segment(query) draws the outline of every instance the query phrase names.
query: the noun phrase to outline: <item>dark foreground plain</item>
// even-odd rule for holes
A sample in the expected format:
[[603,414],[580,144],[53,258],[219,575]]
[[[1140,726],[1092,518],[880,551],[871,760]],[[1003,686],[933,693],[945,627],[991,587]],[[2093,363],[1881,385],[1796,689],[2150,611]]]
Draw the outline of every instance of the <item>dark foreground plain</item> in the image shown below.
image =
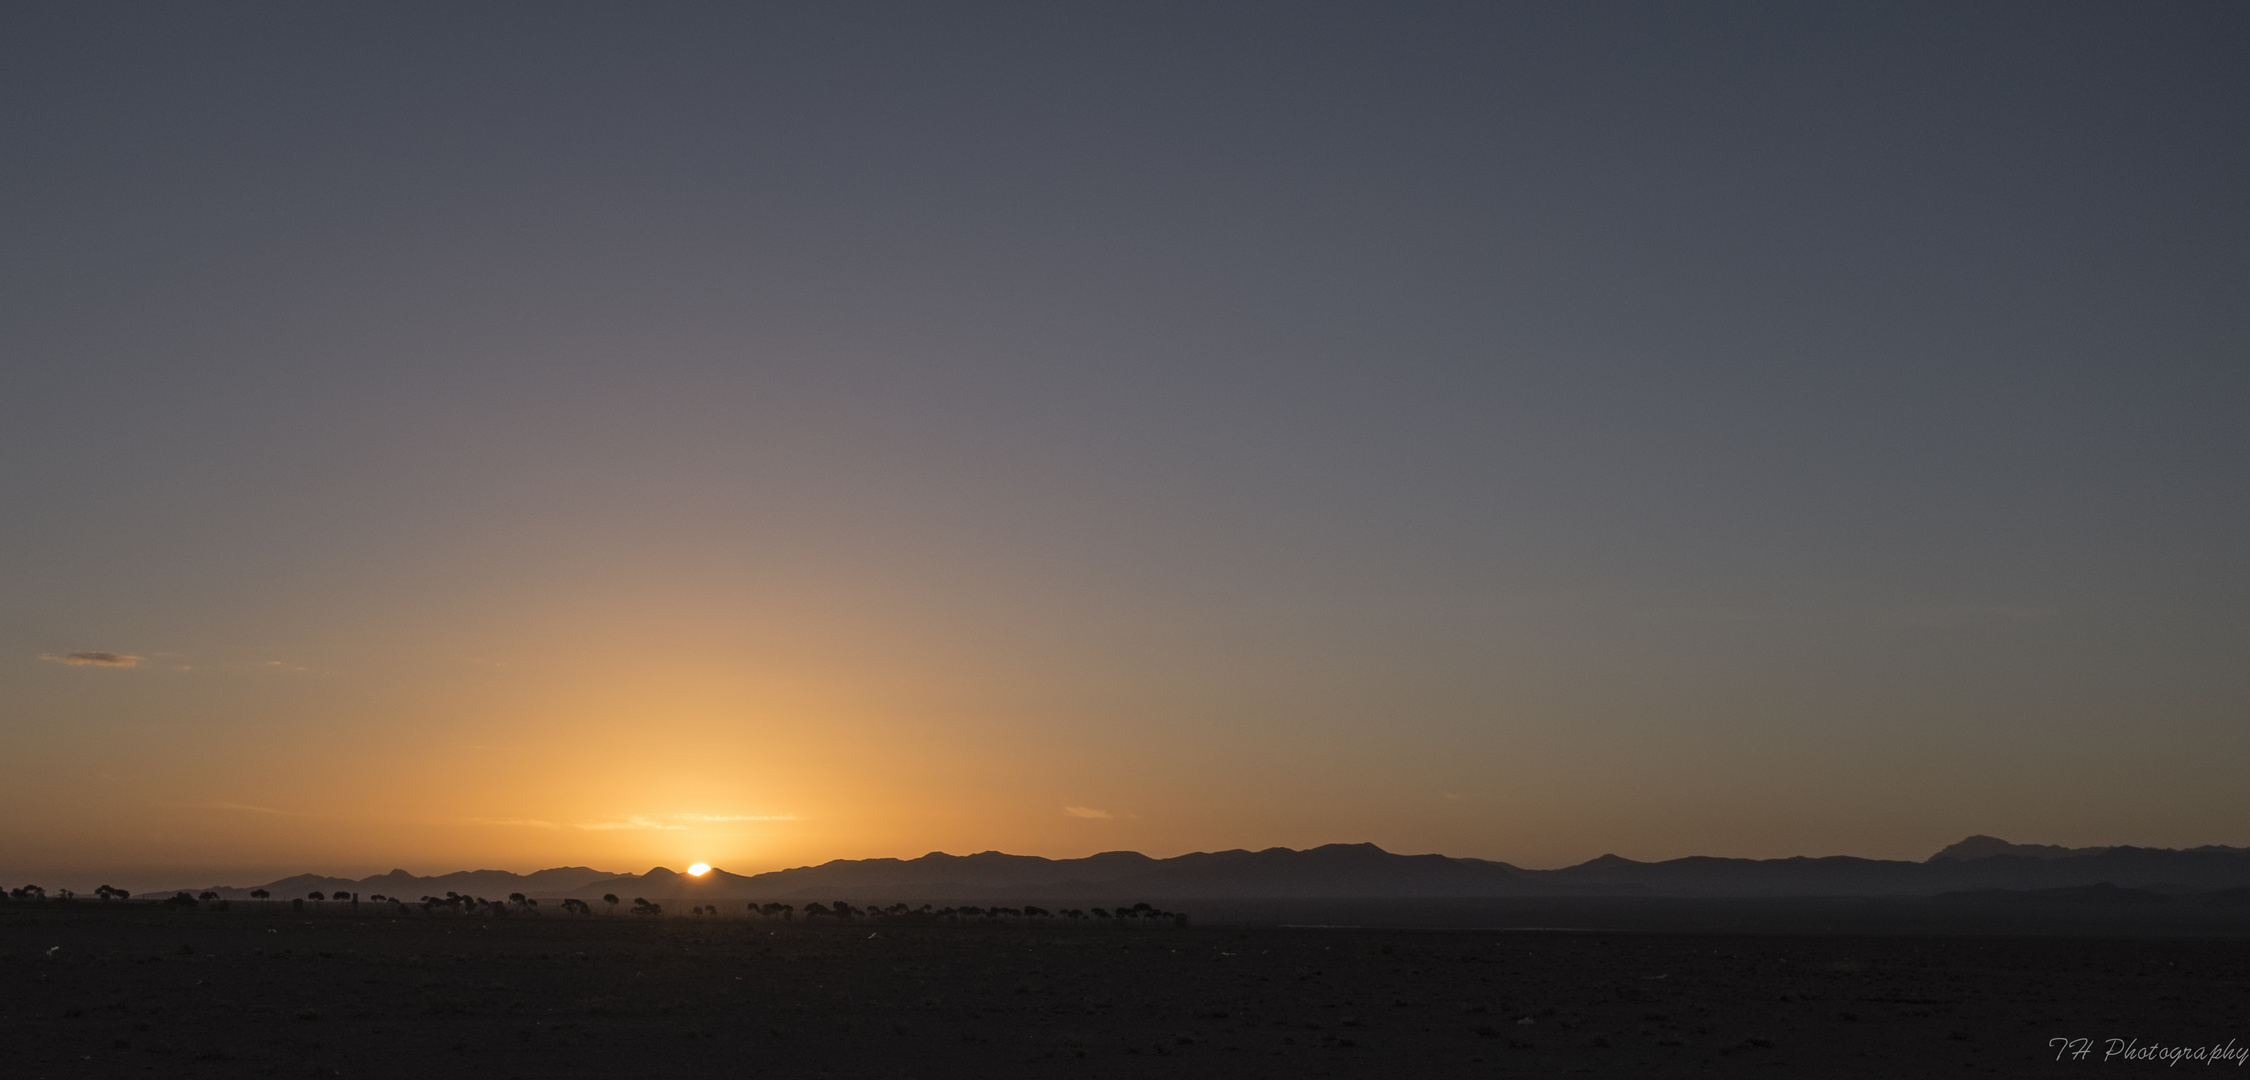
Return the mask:
[[[0,908],[0,1076],[12,1077],[884,1077],[2026,1076],[2151,1073],[2163,1062],[2102,1061],[2108,1038],[2173,1047],[2250,1042],[2250,942],[2245,939],[1236,928],[1165,929],[824,925],[685,918],[294,916],[81,904]],[[2054,1038],[2091,1038],[2086,1059],[2057,1062]]]

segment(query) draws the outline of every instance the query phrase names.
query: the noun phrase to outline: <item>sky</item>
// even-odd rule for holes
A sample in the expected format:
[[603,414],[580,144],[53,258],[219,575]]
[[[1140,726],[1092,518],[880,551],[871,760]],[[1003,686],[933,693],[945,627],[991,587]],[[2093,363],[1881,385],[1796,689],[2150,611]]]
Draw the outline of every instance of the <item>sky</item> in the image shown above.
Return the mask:
[[709,864],[744,873],[836,859],[996,849],[1055,857],[1354,842],[1555,867],[1597,856],[1924,856],[1972,832],[2058,844],[2250,845],[2250,64],[2250,9],[2238,4],[9,4],[0,21],[0,769],[0,875],[69,886],[248,883],[288,873]]

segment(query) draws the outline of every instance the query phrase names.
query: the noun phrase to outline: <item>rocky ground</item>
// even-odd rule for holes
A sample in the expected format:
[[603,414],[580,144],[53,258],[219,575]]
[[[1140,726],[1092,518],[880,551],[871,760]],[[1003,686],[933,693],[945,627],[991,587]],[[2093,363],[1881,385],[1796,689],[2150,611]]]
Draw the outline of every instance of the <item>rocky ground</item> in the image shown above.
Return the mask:
[[[96,1076],[861,1077],[1919,1076],[2150,1072],[2164,1063],[2103,1058],[2110,1037],[2165,1046],[2250,1042],[2250,941],[1455,931],[906,927],[655,918],[290,916],[76,904],[0,908],[0,1076],[30,1079]],[[2058,1062],[2051,1038],[2091,1038],[2088,1057]]]

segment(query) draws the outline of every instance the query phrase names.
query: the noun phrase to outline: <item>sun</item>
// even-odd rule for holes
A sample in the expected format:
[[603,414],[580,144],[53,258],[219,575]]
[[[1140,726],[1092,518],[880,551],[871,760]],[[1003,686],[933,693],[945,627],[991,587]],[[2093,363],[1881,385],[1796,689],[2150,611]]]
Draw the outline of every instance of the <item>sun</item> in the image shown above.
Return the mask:
[[692,876],[701,876],[709,872],[711,868],[708,864],[700,862],[695,862],[688,868],[687,873]]

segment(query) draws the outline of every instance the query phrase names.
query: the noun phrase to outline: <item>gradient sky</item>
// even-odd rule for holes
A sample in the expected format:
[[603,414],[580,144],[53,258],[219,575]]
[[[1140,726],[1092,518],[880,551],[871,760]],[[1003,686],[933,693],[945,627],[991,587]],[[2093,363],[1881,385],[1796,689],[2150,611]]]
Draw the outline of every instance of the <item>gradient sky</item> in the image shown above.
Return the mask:
[[0,27],[0,874],[54,884],[247,882],[289,872],[714,864],[744,873],[823,859],[993,849],[1058,856],[1355,842],[1551,866],[1598,856],[1850,854],[1918,858],[1973,831],[2045,843],[2250,844],[2250,5],[2156,4],[233,5],[9,4]]

